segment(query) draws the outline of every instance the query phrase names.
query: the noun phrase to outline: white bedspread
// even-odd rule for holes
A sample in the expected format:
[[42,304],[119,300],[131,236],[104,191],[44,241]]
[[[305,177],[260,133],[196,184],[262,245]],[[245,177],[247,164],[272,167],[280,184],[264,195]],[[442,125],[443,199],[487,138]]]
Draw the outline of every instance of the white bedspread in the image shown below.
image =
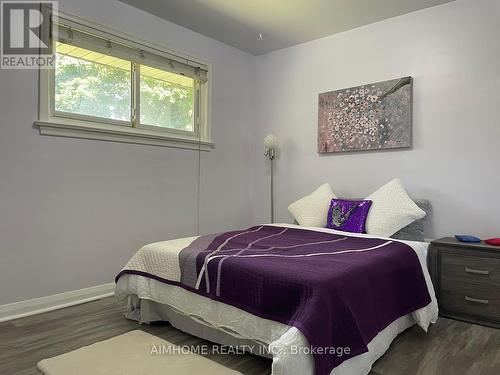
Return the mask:
[[[249,339],[267,345],[273,354],[272,375],[304,375],[313,374],[314,366],[312,356],[308,354],[290,354],[292,348],[308,347],[307,341],[298,329],[273,321],[261,318],[239,309],[210,299],[188,291],[180,287],[167,284],[143,276],[124,274],[118,281],[115,291],[116,297],[122,301],[126,301],[129,295],[133,295],[167,305],[181,313],[199,322],[221,330],[238,337]],[[387,349],[394,338],[401,332],[416,323],[424,330],[437,320],[438,314],[437,302],[426,264],[428,243],[404,241],[417,253],[431,298],[431,303],[425,307],[398,319],[377,335],[368,346],[368,352],[346,361],[332,371],[331,375],[351,375],[368,374],[372,365]],[[176,281],[180,281],[179,252],[198,237],[191,237],[145,245],[128,263],[125,268],[140,270],[154,266],[156,270],[160,269],[164,278]],[[343,233],[334,230],[322,228],[304,228],[317,231],[331,233]],[[290,224],[274,224],[283,227],[298,227]],[[375,237],[364,234],[349,234],[361,237]]]

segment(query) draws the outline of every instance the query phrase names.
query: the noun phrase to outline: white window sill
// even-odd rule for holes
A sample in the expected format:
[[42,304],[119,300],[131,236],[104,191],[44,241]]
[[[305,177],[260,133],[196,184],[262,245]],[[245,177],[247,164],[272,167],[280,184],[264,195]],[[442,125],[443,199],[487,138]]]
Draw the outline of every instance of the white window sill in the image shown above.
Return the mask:
[[171,133],[122,126],[101,124],[78,124],[66,123],[58,119],[49,121],[36,121],[35,124],[40,130],[40,134],[45,135],[76,138],[100,140],[127,143],[141,144],[177,148],[206,151],[210,151],[215,147],[214,143],[206,141],[200,141],[194,137],[191,138]]

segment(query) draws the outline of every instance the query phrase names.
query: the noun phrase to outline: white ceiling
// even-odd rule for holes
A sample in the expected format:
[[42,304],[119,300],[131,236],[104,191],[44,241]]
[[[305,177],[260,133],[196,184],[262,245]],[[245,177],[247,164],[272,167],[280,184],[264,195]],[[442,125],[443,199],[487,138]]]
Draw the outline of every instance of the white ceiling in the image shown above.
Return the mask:
[[[392,17],[449,2],[454,0],[119,0],[121,1],[185,27],[253,54],[258,55],[344,31]],[[258,40],[259,32],[263,34],[263,40]]]

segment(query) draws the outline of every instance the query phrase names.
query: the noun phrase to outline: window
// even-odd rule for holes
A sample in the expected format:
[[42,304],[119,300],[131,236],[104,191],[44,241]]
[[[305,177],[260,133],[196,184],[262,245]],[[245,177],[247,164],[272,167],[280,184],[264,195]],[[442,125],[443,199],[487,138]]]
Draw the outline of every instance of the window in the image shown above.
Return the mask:
[[150,67],[141,64],[140,71],[140,123],[142,124],[181,130],[190,132],[194,132],[194,80],[191,78]]
[[155,144],[167,146],[208,150],[212,147],[208,117],[208,68],[206,64],[189,58],[177,56],[154,47],[149,43],[140,43],[102,30],[93,25],[87,25],[68,19],[60,18],[54,27],[57,35],[54,39],[56,60],[54,69],[40,72],[40,119],[37,123],[42,134],[72,136],[81,138],[104,139],[125,142]]
[[55,112],[62,113],[96,117],[127,122],[131,122],[132,104],[132,94],[131,63],[125,60],[114,58],[85,49],[57,42],[56,47],[55,90]]

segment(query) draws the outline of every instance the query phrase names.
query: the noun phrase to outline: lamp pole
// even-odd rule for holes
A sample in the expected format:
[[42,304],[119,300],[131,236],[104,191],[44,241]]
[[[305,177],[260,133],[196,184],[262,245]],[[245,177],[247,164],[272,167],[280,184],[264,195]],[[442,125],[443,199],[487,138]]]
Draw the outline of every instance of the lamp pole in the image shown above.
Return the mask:
[[270,197],[271,203],[270,201],[271,217],[271,223],[274,223],[274,169],[274,149],[272,149],[272,157],[270,157],[271,167],[271,173],[270,192]]
[[266,148],[265,156],[268,157],[271,163],[271,167],[270,171],[271,173],[270,190],[271,216],[271,222],[274,223],[274,161],[276,154],[276,150],[278,146],[278,138],[272,134],[268,134],[264,139],[264,144]]
[[275,150],[274,148],[270,148],[265,152],[265,156],[266,156],[270,159],[271,167],[270,191],[270,198],[271,218],[271,223],[274,223],[274,166]]

